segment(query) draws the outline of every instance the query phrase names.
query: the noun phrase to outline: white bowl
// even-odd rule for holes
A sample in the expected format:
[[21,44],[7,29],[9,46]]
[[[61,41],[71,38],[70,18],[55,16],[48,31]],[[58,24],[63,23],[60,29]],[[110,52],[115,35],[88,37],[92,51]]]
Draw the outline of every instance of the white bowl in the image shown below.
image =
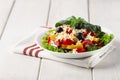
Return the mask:
[[[85,52],[79,53],[78,54],[76,53],[77,54],[67,53],[69,54],[65,53],[55,52],[48,50],[44,48],[44,51],[47,53],[49,53],[55,56],[63,58],[83,58],[91,56],[97,54],[103,54],[111,47],[113,42],[115,38],[115,36],[113,32],[108,29],[101,27],[103,29],[101,30],[109,34],[113,34],[114,35],[114,39],[112,39],[112,41],[106,45],[101,48],[97,50]],[[43,36],[45,35],[46,31],[45,32],[43,31],[38,31],[37,35],[36,36],[35,41],[39,46],[43,48],[41,42]]]

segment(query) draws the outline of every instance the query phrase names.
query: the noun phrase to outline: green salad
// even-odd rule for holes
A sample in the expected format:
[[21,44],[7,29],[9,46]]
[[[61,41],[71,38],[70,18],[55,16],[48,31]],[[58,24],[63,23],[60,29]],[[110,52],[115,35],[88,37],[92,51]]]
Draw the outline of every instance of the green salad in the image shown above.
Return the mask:
[[41,42],[43,47],[51,51],[57,52],[68,53],[79,53],[84,52],[91,51],[99,49],[104,46],[108,44],[114,37],[114,35],[113,34],[109,34],[105,32],[103,32],[100,26],[91,24],[92,23],[89,23],[82,18],[80,17],[76,18],[75,16],[72,16],[64,20],[62,20],[60,21],[55,24],[55,28],[53,29],[48,30],[48,31],[42,38]]

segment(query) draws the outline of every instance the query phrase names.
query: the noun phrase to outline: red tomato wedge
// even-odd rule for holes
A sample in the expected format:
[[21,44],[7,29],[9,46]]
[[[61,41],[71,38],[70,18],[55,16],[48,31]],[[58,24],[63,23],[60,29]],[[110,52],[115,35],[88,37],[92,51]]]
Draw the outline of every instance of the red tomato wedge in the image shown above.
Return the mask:
[[59,47],[61,46],[61,41],[59,40],[54,43]]
[[84,48],[86,48],[91,45],[93,45],[92,41],[88,40],[84,40],[82,43]]
[[74,43],[74,41],[70,39],[62,39],[62,44],[66,45],[70,45]]
[[50,37],[49,36],[47,42],[50,43],[51,39],[50,41]]
[[86,37],[88,33],[87,31],[85,32],[83,32],[83,36]]
[[100,43],[95,41],[91,41],[94,42],[92,43],[100,47],[104,46]]
[[93,32],[90,33],[91,36],[95,36],[95,33]]
[[87,50],[83,48],[77,48],[77,52],[80,53],[81,52],[85,52]]
[[68,28],[66,29],[66,33],[70,34],[71,32],[72,34],[72,29]]

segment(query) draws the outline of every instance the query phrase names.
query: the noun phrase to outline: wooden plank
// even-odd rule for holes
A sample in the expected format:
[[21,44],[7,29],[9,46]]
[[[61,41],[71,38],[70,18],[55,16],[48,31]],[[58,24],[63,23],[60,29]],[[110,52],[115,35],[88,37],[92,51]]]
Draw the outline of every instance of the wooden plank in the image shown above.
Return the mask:
[[[87,69],[79,67],[74,66],[67,64],[54,61],[43,59],[42,58],[41,69],[39,79],[40,80],[79,80],[77,79],[86,80],[91,80],[91,69]],[[87,21],[87,0],[52,0],[50,12],[48,23],[48,25],[53,26],[54,26],[54,24],[58,21],[62,19],[64,19],[72,15],[74,15],[78,17],[79,16],[80,16],[86,19]]]
[[119,16],[120,12],[120,1],[118,0],[96,0],[98,1],[94,0],[90,0],[90,19],[91,23],[99,24],[104,27],[106,27],[110,29],[115,33],[116,39],[116,40],[113,45],[117,48],[108,55],[100,64],[96,66],[97,67],[93,69],[93,80],[119,80],[120,78],[120,61],[119,63],[120,59],[119,56],[120,56],[119,52],[120,52],[119,46],[120,42],[119,43],[120,39],[119,35],[120,33],[119,29],[120,23],[120,14]]
[[40,60],[41,59],[32,57],[21,55],[16,54],[11,51],[10,50],[11,46],[13,45],[21,39],[30,34],[35,28],[40,26],[41,25],[46,25],[47,14],[48,12],[49,5],[49,1],[47,0],[17,0],[15,4],[12,12],[9,19],[0,42],[0,55],[1,53],[0,60],[0,80],[37,80],[38,74],[39,72]]
[[0,38],[2,34],[2,31],[5,31],[3,30],[6,24],[8,18],[11,10],[14,3],[14,0],[0,0]]
[[54,61],[43,59],[42,58],[41,68],[39,80],[92,80],[91,77],[91,70],[89,69],[87,69],[75,66],[68,64],[66,64]]
[[120,24],[119,22],[120,18],[119,13],[120,15],[120,8],[119,10],[120,5],[119,7],[120,3],[120,1],[118,0],[112,1],[114,0],[105,0],[107,1],[102,0],[96,1],[94,0],[90,0],[90,19],[91,23],[97,24],[110,29],[116,34],[117,38],[119,38],[120,39],[118,32],[119,34],[120,32],[118,28]]
[[69,0],[71,1],[67,0],[52,0],[51,7],[50,15],[49,18],[48,22],[49,26],[53,26],[54,28],[54,25],[57,21],[68,18],[68,17],[72,16],[72,15],[77,17],[81,17],[87,20],[88,20],[88,15],[87,10],[88,12],[87,5],[87,0],[83,1],[85,0]]

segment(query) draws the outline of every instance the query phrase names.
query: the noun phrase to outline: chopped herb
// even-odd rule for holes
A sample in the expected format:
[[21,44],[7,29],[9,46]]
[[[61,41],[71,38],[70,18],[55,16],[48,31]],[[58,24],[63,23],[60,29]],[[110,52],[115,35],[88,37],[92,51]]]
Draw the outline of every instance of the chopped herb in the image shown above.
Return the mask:
[[92,45],[88,47],[87,50],[90,51],[96,50],[100,48],[101,47],[99,47],[95,45]]

